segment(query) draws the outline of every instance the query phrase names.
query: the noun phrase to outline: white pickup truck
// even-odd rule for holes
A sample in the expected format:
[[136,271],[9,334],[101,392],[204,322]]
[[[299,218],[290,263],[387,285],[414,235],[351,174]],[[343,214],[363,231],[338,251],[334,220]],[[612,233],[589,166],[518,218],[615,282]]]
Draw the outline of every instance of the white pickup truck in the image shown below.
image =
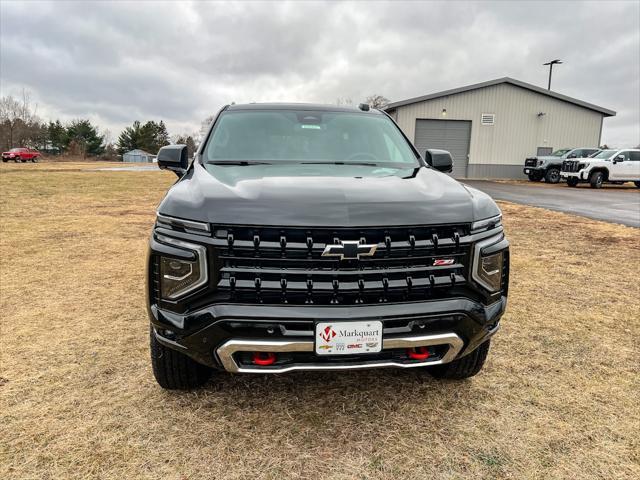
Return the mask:
[[604,182],[621,183],[631,181],[640,189],[640,149],[619,149],[617,150],[603,150],[591,157],[572,160],[566,160],[562,162],[561,177],[565,178],[569,187],[574,187],[583,182],[589,182],[592,188],[600,188]]

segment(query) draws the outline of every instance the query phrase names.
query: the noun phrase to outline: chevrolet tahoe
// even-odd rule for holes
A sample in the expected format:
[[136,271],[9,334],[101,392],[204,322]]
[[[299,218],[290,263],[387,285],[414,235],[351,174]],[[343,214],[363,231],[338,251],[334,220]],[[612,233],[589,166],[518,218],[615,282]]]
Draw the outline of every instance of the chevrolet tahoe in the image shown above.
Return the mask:
[[464,379],[480,372],[506,307],[509,275],[509,249],[499,208],[489,196],[450,177],[452,155],[439,149],[419,153],[388,114],[361,104],[358,108],[300,104],[252,104],[226,106],[218,113],[192,160],[183,144],[163,147],[157,156],[159,167],[175,172],[179,178],[160,203],[150,240],[147,270],[147,306],[150,322],[151,361],[156,381],[167,390],[197,388],[221,372],[271,374],[295,371],[338,370],[392,367],[424,369],[439,378]]

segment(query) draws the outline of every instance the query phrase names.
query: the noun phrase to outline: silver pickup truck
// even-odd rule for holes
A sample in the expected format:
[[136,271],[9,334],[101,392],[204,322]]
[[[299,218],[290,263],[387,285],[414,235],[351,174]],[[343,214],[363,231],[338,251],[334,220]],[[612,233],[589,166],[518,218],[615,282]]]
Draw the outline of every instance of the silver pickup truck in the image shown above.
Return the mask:
[[576,148],[572,149],[566,148],[557,150],[548,156],[538,156],[530,157],[525,160],[524,172],[530,181],[540,181],[544,178],[547,183],[558,183],[561,178],[560,171],[564,160],[578,158],[586,158],[600,150],[597,148]]

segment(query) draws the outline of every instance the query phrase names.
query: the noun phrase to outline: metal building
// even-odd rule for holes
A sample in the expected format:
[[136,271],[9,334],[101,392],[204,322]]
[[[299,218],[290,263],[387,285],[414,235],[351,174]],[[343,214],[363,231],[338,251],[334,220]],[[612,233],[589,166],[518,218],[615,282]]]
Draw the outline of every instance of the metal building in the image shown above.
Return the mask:
[[123,162],[130,163],[152,163],[155,159],[156,156],[140,149],[135,149],[130,151],[123,154]]
[[384,108],[421,152],[429,148],[449,149],[454,158],[453,176],[461,178],[524,178],[522,171],[525,158],[537,154],[546,154],[552,150],[568,147],[596,147],[600,145],[604,117],[614,116],[616,112],[517,80],[507,77],[392,103]]

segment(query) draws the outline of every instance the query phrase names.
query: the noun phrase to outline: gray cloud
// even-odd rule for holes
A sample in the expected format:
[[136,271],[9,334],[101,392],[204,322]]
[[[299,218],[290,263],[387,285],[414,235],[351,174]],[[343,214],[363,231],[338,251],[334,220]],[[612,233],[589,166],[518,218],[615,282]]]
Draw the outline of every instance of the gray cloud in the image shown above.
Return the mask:
[[201,120],[229,101],[292,101],[333,102],[340,96],[358,102],[375,92],[397,100],[508,75],[537,85],[546,85],[547,70],[540,64],[552,58],[562,58],[566,63],[554,71],[554,90],[618,111],[618,117],[606,119],[602,141],[617,145],[640,144],[640,4],[636,2],[547,2],[303,3],[225,3],[15,2],[0,2],[0,74],[2,94],[14,93],[24,88],[30,90],[43,118],[89,117],[115,134],[134,120],[164,119],[172,133],[197,130]]

